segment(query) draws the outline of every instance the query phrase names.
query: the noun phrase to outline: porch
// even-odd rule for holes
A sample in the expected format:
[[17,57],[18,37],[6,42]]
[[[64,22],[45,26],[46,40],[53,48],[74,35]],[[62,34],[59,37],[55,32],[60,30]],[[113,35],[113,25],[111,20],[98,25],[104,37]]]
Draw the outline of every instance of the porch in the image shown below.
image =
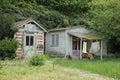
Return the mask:
[[102,42],[101,38],[95,36],[88,33],[73,32],[69,32],[69,36],[70,34],[72,38],[72,54],[71,54],[73,58],[78,59],[82,59],[82,54],[85,53],[91,53],[96,54],[94,53],[99,51],[100,53],[100,57],[102,61]]

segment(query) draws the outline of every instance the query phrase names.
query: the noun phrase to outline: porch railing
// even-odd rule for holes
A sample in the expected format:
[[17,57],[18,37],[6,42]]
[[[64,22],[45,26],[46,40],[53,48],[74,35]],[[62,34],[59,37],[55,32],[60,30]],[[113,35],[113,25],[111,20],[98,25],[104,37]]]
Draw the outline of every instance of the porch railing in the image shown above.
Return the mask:
[[79,56],[80,54],[80,50],[72,50],[72,55],[75,56]]

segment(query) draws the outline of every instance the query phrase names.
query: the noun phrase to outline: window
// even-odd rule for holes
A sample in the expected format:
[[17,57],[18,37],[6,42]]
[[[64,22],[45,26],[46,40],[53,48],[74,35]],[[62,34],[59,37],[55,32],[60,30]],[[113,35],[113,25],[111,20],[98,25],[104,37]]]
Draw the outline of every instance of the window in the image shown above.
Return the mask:
[[30,36],[30,46],[32,46],[34,41],[33,38],[33,36]]
[[58,46],[59,44],[59,35],[57,34],[53,34],[52,36],[52,40],[51,45],[54,46]]
[[26,46],[33,46],[34,44],[34,37],[32,36],[26,36]]
[[73,38],[72,43],[72,49],[75,50],[80,50],[80,39],[78,39],[78,38],[73,36],[72,40]]
[[59,36],[60,35],[56,34],[56,46],[60,45],[59,44]]
[[29,46],[29,36],[26,36],[26,46]]
[[52,45],[55,45],[55,35],[52,35]]

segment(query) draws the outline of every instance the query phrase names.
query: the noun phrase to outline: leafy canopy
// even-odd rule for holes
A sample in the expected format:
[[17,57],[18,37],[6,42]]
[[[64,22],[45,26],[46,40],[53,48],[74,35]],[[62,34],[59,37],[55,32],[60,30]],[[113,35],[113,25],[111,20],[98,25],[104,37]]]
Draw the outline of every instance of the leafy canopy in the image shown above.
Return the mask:
[[89,13],[90,11],[89,20],[90,28],[94,29],[95,30],[101,34],[104,35],[105,39],[106,37],[110,43],[109,44],[111,43],[111,46],[113,46],[115,51],[120,50],[120,0],[93,0],[90,4],[89,2],[90,8]]

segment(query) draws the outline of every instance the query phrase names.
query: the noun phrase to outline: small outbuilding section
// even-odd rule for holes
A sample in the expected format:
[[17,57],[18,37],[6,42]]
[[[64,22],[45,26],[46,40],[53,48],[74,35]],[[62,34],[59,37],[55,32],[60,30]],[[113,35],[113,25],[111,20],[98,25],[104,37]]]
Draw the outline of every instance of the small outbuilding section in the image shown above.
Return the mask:
[[17,41],[18,39],[19,45],[19,46],[16,51],[16,57],[22,57],[27,58],[31,56],[35,53],[42,53],[43,55],[45,48],[45,34],[47,31],[47,30],[40,26],[37,22],[30,18],[28,19],[22,20],[15,23],[14,26],[17,30],[17,31],[14,35],[14,37]]
[[66,55],[70,55],[73,59],[82,59],[82,54],[85,53],[92,53],[97,56],[101,56],[101,61],[102,59],[102,55],[106,55],[107,53],[107,48],[105,43],[102,39],[102,38],[97,36],[96,33],[86,28],[86,26],[82,26],[83,25],[79,26],[76,26],[64,28],[58,28],[50,30],[49,31],[47,35],[46,33],[46,50],[48,54],[53,54],[53,53],[57,55],[57,54],[60,55],[60,54],[66,56]]

